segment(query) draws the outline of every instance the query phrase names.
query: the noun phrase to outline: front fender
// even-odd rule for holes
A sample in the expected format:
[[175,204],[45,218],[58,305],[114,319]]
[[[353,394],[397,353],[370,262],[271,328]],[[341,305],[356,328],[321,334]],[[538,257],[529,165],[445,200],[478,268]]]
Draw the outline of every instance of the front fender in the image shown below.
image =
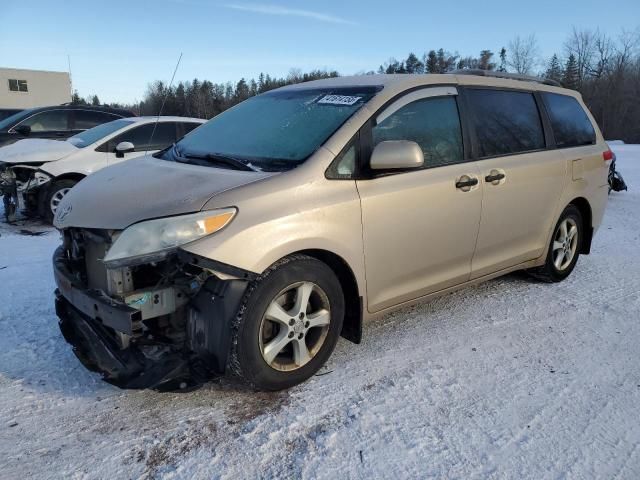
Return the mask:
[[217,234],[183,246],[183,250],[229,265],[258,274],[283,257],[304,250],[321,250],[330,252],[342,258],[353,272],[361,292],[365,291],[364,263],[360,203],[354,181],[330,181],[324,180],[318,184],[307,184],[303,192],[292,192],[291,197],[281,192],[249,200],[238,205],[238,215],[229,226]]

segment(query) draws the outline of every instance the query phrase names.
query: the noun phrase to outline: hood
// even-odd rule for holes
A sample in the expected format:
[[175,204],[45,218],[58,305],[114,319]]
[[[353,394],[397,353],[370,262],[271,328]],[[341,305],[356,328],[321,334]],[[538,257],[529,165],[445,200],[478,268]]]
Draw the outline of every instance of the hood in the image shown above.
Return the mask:
[[79,149],[69,142],[60,140],[38,139],[24,139],[0,148],[0,162],[4,162],[12,164],[33,163],[44,163],[59,160],[79,150]]
[[178,163],[146,156],[102,169],[82,180],[66,195],[58,208],[54,222],[57,228],[72,227],[121,230],[134,223],[148,219],[191,213],[200,211],[208,200],[216,194],[272,176],[278,173],[238,171]]

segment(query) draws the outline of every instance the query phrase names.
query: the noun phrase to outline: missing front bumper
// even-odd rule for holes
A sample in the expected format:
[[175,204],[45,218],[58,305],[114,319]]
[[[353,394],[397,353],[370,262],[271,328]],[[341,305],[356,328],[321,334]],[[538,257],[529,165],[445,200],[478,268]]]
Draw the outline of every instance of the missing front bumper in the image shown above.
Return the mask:
[[143,335],[130,343],[118,341],[119,335],[127,336],[139,329],[143,320],[142,311],[78,285],[65,260],[64,251],[60,247],[54,256],[54,269],[57,286],[56,295],[56,312],[60,320],[60,327],[64,337],[73,347],[73,351],[86,368],[101,373],[105,381],[122,388],[133,389],[153,389],[165,391],[196,387],[225,372],[230,343],[231,323],[235,317],[247,286],[247,280],[222,280],[212,275],[186,304],[176,308],[174,314],[184,316],[183,341],[179,343],[163,341],[151,335]]
[[101,373],[104,380],[118,387],[128,389],[154,389],[162,391],[172,391],[195,387],[212,378],[210,372],[202,371],[192,357],[183,352],[173,351],[168,347],[165,352],[155,352],[154,358],[147,357],[143,350],[136,346],[120,349],[102,323],[86,316],[72,306],[60,293],[56,290],[56,312],[59,318],[60,329],[66,341],[73,346],[73,351],[76,356],[87,369]]

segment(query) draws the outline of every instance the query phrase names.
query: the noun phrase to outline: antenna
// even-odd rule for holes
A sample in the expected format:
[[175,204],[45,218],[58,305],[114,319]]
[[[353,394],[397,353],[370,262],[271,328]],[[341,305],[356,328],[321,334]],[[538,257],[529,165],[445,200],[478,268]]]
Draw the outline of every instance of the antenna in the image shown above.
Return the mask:
[[73,85],[72,81],[71,68],[70,56],[69,54],[67,55],[68,59],[68,70],[70,85],[70,92],[72,101],[73,103]]
[[[161,116],[172,85],[182,57],[183,53],[181,52],[176,65],[172,76],[166,92],[163,99],[160,110],[159,111],[148,143],[150,145],[156,130],[159,120],[160,116]],[[147,154],[148,150],[146,150],[145,155]]]

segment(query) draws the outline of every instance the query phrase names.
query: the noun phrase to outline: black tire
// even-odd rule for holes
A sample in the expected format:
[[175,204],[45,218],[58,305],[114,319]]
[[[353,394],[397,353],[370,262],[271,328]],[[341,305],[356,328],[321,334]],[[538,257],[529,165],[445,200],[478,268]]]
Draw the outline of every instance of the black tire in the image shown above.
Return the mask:
[[52,199],[56,193],[64,189],[70,189],[78,183],[77,181],[69,179],[61,179],[53,182],[46,191],[45,195],[40,195],[39,200],[40,201],[39,210],[45,221],[50,224],[53,224],[54,213],[51,209],[50,205]]
[[[344,296],[338,279],[334,273],[327,265],[312,257],[297,254],[282,259],[268,269],[254,281],[250,283],[232,328],[232,341],[229,364],[229,370],[243,381],[253,387],[261,390],[274,391],[289,388],[306,380],[316,373],[329,358],[335,347],[341,332],[344,316]],[[272,367],[263,356],[260,345],[262,320],[269,305],[283,290],[299,282],[310,282],[318,286],[325,294],[330,306],[330,321],[326,335],[318,350],[308,363],[289,371],[282,371]]]
[[[554,283],[562,281],[570,275],[575,267],[582,249],[582,244],[584,237],[583,219],[580,211],[575,205],[568,205],[564,210],[554,228],[547,254],[546,260],[544,265],[528,271],[533,277],[541,281],[549,283]],[[571,261],[566,267],[559,269],[554,262],[554,255],[553,246],[559,231],[561,225],[566,219],[571,219],[575,222],[577,229],[577,244],[575,253]]]

